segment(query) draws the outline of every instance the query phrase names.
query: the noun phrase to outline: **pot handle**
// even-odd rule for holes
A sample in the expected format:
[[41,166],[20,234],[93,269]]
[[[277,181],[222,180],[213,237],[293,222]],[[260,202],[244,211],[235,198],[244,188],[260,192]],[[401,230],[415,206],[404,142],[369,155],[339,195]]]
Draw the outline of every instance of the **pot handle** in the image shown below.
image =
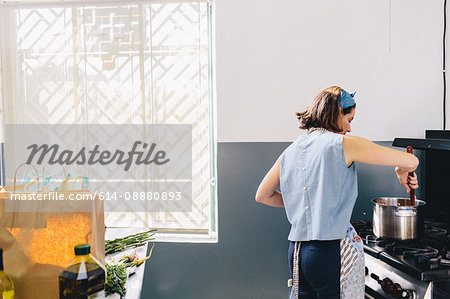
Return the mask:
[[403,217],[409,217],[416,216],[417,214],[417,210],[414,206],[414,208],[407,207],[409,208],[401,207],[393,207],[395,208],[394,212],[394,216]]

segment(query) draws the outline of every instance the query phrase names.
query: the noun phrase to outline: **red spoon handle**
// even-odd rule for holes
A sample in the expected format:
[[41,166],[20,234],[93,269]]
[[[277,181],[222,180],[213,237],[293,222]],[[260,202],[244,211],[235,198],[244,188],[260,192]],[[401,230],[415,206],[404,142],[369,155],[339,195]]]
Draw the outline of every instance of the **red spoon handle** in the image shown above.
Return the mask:
[[[415,190],[411,188],[410,191],[410,200],[411,206],[415,206]],[[411,146],[407,146],[407,153],[413,154],[413,148]],[[409,176],[414,176],[414,172],[408,172]]]

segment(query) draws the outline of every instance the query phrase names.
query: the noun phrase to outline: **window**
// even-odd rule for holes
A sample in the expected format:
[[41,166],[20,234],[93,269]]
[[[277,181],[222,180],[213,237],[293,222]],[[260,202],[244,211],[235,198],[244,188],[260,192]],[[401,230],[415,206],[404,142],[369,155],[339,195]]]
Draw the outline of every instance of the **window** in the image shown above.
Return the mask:
[[154,227],[163,232],[190,232],[214,238],[216,229],[215,147],[212,66],[212,5],[207,1],[147,1],[128,2],[106,1],[40,2],[4,1],[1,5],[2,40],[1,49],[1,87],[3,123],[11,124],[192,124],[193,133],[192,162],[192,212],[118,213],[108,213],[105,220],[108,227]]

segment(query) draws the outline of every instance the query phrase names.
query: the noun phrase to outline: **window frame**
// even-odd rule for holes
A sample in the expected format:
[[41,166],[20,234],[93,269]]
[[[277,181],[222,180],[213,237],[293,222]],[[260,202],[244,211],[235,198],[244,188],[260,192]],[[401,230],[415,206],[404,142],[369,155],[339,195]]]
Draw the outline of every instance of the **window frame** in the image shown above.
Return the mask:
[[[97,4],[103,5],[118,4],[128,4],[150,3],[148,4],[159,3],[163,4],[170,3],[193,2],[207,2],[208,34],[208,67],[209,119],[209,132],[210,188],[210,194],[209,201],[210,205],[209,220],[209,229],[160,229],[157,235],[156,241],[173,242],[192,242],[213,243],[218,242],[218,207],[217,184],[217,117],[215,69],[215,26],[214,4],[212,0],[198,1],[170,0],[132,1],[126,2],[114,0],[80,1],[56,1],[52,0],[28,1],[7,0],[0,3],[1,12],[4,17],[6,9],[16,9],[17,7],[38,8],[42,8],[58,6],[70,7],[75,6],[89,6]],[[113,234],[120,234],[127,231],[137,232],[147,229],[146,227],[120,228],[107,228],[115,233]],[[2,55],[1,64],[5,63],[4,52],[10,50],[7,48],[1,49]],[[11,80],[5,82],[5,76],[2,76],[1,85],[12,84]],[[2,173],[1,182],[4,178],[3,161],[4,157],[2,152],[2,164],[1,162]],[[1,91],[2,101],[2,108],[5,103],[3,100],[4,93],[2,87]],[[13,47],[8,42],[6,47]],[[15,93],[20,93],[16,88]],[[4,108],[1,112],[3,117]],[[2,69],[0,65],[0,73]]]

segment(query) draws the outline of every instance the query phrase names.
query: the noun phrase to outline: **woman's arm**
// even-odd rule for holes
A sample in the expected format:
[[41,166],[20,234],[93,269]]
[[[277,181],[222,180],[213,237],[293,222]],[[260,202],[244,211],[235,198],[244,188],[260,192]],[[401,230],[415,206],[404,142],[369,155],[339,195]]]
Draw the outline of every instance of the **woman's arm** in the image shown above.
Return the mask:
[[281,193],[277,189],[280,185],[280,178],[279,180],[280,172],[280,158],[278,158],[276,162],[268,172],[260,184],[257,190],[255,198],[256,201],[273,207],[284,207],[283,199]]
[[414,171],[417,167],[420,161],[414,155],[404,152],[386,147],[378,145],[364,138],[353,136],[344,136],[343,143],[344,153],[347,165],[350,165],[354,162],[359,162],[368,164],[388,166],[392,166],[396,167],[396,172],[399,180],[409,193],[410,188],[409,183],[414,190],[418,187],[416,175],[408,177],[408,173]]

